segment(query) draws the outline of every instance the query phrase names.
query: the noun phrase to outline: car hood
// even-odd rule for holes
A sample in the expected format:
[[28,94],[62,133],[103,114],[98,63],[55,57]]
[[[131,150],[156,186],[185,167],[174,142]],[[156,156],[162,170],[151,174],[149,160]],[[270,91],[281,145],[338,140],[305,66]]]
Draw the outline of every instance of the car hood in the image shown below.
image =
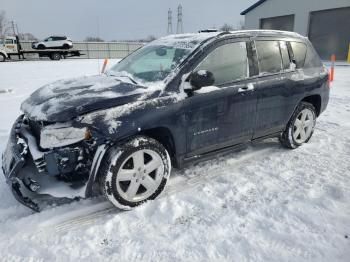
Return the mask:
[[123,105],[127,103],[148,99],[156,95],[159,95],[160,91],[142,86],[129,82],[127,78],[102,75],[97,76],[91,76],[58,81],[44,86],[35,91],[32,95],[21,104],[21,109],[29,118],[37,121],[60,122],[68,121],[73,118],[86,113],[101,109]]

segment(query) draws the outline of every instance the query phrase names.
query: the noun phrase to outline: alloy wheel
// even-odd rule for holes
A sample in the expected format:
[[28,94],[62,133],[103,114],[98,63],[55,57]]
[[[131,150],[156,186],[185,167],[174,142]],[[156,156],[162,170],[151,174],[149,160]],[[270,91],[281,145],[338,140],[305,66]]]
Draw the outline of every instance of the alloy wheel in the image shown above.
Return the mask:
[[164,172],[165,168],[161,157],[158,153],[152,150],[146,149],[142,149],[137,151],[132,154],[123,162],[118,171],[116,182],[117,183],[116,188],[120,196],[121,196],[126,200],[130,202],[135,202],[142,201],[146,199],[152,195],[158,188],[164,176]]
[[313,130],[315,123],[315,118],[314,114],[310,109],[306,108],[300,112],[295,120],[293,128],[293,137],[295,141],[296,142],[300,144],[305,142],[310,136]]

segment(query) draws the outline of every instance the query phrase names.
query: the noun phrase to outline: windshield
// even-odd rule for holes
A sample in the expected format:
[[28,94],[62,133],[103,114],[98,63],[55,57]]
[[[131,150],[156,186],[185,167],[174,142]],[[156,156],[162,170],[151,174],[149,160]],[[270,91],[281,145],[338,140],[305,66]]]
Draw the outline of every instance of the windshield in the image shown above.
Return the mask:
[[111,68],[111,69],[108,73],[109,75],[124,76],[129,76],[129,78],[134,79],[140,80],[143,82],[152,82],[161,81],[165,79],[170,73],[174,69],[191,53],[191,49],[178,47],[178,46],[150,45],[148,45],[139,49],[127,57]]

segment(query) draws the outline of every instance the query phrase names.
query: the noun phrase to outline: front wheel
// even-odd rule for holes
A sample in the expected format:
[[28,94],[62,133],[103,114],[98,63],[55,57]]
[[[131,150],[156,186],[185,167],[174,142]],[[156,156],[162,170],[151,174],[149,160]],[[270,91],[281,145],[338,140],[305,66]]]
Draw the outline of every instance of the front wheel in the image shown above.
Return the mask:
[[0,55],[0,62],[5,62],[6,59],[5,55],[1,54]]
[[165,148],[157,141],[151,138],[142,136],[138,136],[119,146],[112,147],[107,153],[100,167],[99,174],[100,189],[107,199],[117,207],[126,210],[144,203],[145,201],[154,199],[163,191],[171,171],[171,163],[169,155]]
[[288,148],[294,149],[309,141],[313,133],[316,122],[316,111],[313,105],[309,103],[305,102],[301,102],[296,109],[288,123],[285,130],[280,137],[280,141],[282,145]]

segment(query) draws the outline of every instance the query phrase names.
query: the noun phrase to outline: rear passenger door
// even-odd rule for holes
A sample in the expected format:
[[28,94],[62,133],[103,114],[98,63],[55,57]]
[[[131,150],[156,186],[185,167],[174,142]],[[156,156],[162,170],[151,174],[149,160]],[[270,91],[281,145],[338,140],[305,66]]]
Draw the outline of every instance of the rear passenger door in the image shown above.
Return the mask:
[[293,92],[293,83],[288,80],[289,71],[294,69],[291,65],[287,44],[285,41],[266,39],[254,41],[256,52],[259,71],[259,81],[256,89],[258,98],[257,109],[257,116],[253,138],[257,138],[272,134],[277,133],[283,130],[290,116],[290,112],[295,103],[291,99]]

